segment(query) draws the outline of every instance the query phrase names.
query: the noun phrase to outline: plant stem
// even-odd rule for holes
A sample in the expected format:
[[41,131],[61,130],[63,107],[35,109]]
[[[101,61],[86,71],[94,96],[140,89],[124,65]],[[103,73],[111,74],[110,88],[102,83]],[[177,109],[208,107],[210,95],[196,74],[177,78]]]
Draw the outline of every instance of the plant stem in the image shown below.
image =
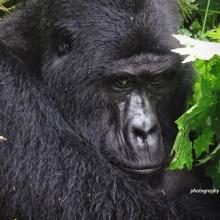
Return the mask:
[[0,11],[2,11],[6,13],[10,14],[10,13],[9,9],[5,7],[1,4],[0,5]]
[[204,38],[204,34],[207,20],[208,13],[210,5],[211,0],[208,0],[207,6],[204,19],[202,31],[201,38]]
[[[220,14],[220,11],[214,10],[209,10],[208,13],[215,14]],[[199,9],[196,11],[202,12],[206,12],[206,10],[204,9]]]

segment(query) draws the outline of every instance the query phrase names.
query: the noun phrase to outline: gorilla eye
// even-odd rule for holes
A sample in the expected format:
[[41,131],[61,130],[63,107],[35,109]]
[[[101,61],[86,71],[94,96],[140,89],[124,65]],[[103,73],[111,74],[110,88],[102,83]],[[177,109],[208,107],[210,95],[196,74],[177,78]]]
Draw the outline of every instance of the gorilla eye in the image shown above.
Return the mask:
[[122,77],[117,77],[114,82],[114,86],[120,89],[127,89],[131,87],[133,83],[133,81],[131,77],[127,76],[120,76]]
[[149,79],[149,83],[153,86],[162,86],[166,83],[166,79],[160,74],[156,75],[152,75]]

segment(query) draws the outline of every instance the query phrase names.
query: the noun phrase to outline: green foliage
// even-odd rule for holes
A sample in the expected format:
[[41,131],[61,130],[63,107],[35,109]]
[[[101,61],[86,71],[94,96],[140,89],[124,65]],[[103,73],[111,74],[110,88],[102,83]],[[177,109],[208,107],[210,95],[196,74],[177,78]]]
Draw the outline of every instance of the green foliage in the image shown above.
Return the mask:
[[188,17],[189,19],[193,11],[197,9],[197,5],[191,3],[196,1],[192,0],[178,0],[179,5],[183,16],[187,21]]
[[205,37],[209,38],[210,40],[215,41],[220,43],[220,25],[215,29],[211,30],[206,33],[205,32]]
[[13,12],[17,7],[18,5],[18,7],[23,6],[26,0],[0,0],[0,18]]
[[[176,141],[174,145],[175,156],[173,162],[171,166],[172,169],[188,167],[188,168],[192,168],[193,155],[197,162],[201,164],[201,163],[209,161],[205,158],[213,158],[219,150],[219,146],[217,149],[217,152],[215,147],[220,140],[220,115],[218,114],[220,111],[220,58],[216,57],[209,61],[198,60],[193,64],[198,73],[198,78],[195,84],[194,89],[195,93],[190,103],[192,106],[189,110],[176,121],[178,125],[179,131]],[[215,149],[214,153],[210,151],[213,147]],[[191,137],[193,132],[194,138]],[[212,154],[206,154],[210,152]]]
[[[193,64],[197,77],[194,86],[194,93],[193,97],[190,97],[188,103],[190,108],[176,121],[179,131],[173,148],[174,158],[170,166],[171,169],[182,169],[186,167],[190,170],[194,164],[196,166],[205,164],[206,170],[206,174],[213,178],[214,187],[220,187],[220,57],[216,56],[208,61],[200,60],[196,60]],[[220,27],[219,23],[220,7],[220,2],[207,0],[200,0],[195,2],[197,9],[188,23],[186,22],[185,26],[181,28],[181,33],[193,37],[211,41],[220,42]],[[184,3],[189,4],[188,0],[182,0]],[[188,14],[188,15],[192,14],[192,11]],[[190,6],[188,10],[191,10]]]
[[[2,17],[6,14],[10,14],[11,11],[15,10],[14,1],[13,4],[12,1],[8,0],[0,0],[0,17]],[[12,3],[12,5],[9,6],[9,4],[10,4]]]

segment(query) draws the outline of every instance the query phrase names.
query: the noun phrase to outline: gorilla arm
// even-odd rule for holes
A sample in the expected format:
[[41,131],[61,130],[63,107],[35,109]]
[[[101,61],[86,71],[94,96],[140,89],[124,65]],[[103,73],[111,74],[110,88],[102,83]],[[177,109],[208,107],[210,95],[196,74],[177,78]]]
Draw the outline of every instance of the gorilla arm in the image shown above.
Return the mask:
[[[60,210],[65,198],[69,197],[68,201],[69,205],[65,204],[65,208],[67,212],[71,212],[71,208],[70,204],[73,203],[73,195],[69,195],[74,188],[71,184],[82,181],[84,173],[82,169],[86,169],[95,157],[90,154],[91,151],[86,150],[87,146],[80,138],[75,135],[56,108],[49,96],[42,82],[37,79],[32,77],[26,65],[19,60],[1,45],[0,48],[0,85],[0,133],[7,137],[7,141],[1,143],[0,152],[0,171],[0,192],[0,206],[1,211],[0,215],[11,217],[22,212],[21,218],[25,220],[28,215],[34,216],[38,219],[46,219],[46,216],[55,215]],[[83,193],[74,198],[76,204],[84,197]],[[74,159],[78,158],[80,153],[83,153],[80,157],[82,168],[79,167],[79,160],[73,163]],[[76,168],[79,176],[72,175]],[[80,151],[75,150],[79,147],[81,147]],[[87,153],[83,154],[84,149]]]

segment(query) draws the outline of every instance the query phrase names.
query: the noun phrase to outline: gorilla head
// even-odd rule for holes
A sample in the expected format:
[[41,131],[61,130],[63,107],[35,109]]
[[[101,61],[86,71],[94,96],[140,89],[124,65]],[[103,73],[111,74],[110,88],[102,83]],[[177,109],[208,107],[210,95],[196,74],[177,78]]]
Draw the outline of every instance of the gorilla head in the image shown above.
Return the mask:
[[90,1],[54,1],[55,6],[45,9],[46,22],[41,24],[44,31],[42,38],[44,46],[42,64],[42,76],[65,118],[83,138],[96,147],[103,157],[116,166],[128,171],[147,174],[155,171],[163,165],[172,144],[175,133],[173,122],[183,110],[187,87],[183,84],[188,76],[181,69],[178,58],[169,51],[176,45],[171,36],[175,31],[175,22],[169,17],[169,13],[175,13],[173,1],[166,2],[162,1]]

